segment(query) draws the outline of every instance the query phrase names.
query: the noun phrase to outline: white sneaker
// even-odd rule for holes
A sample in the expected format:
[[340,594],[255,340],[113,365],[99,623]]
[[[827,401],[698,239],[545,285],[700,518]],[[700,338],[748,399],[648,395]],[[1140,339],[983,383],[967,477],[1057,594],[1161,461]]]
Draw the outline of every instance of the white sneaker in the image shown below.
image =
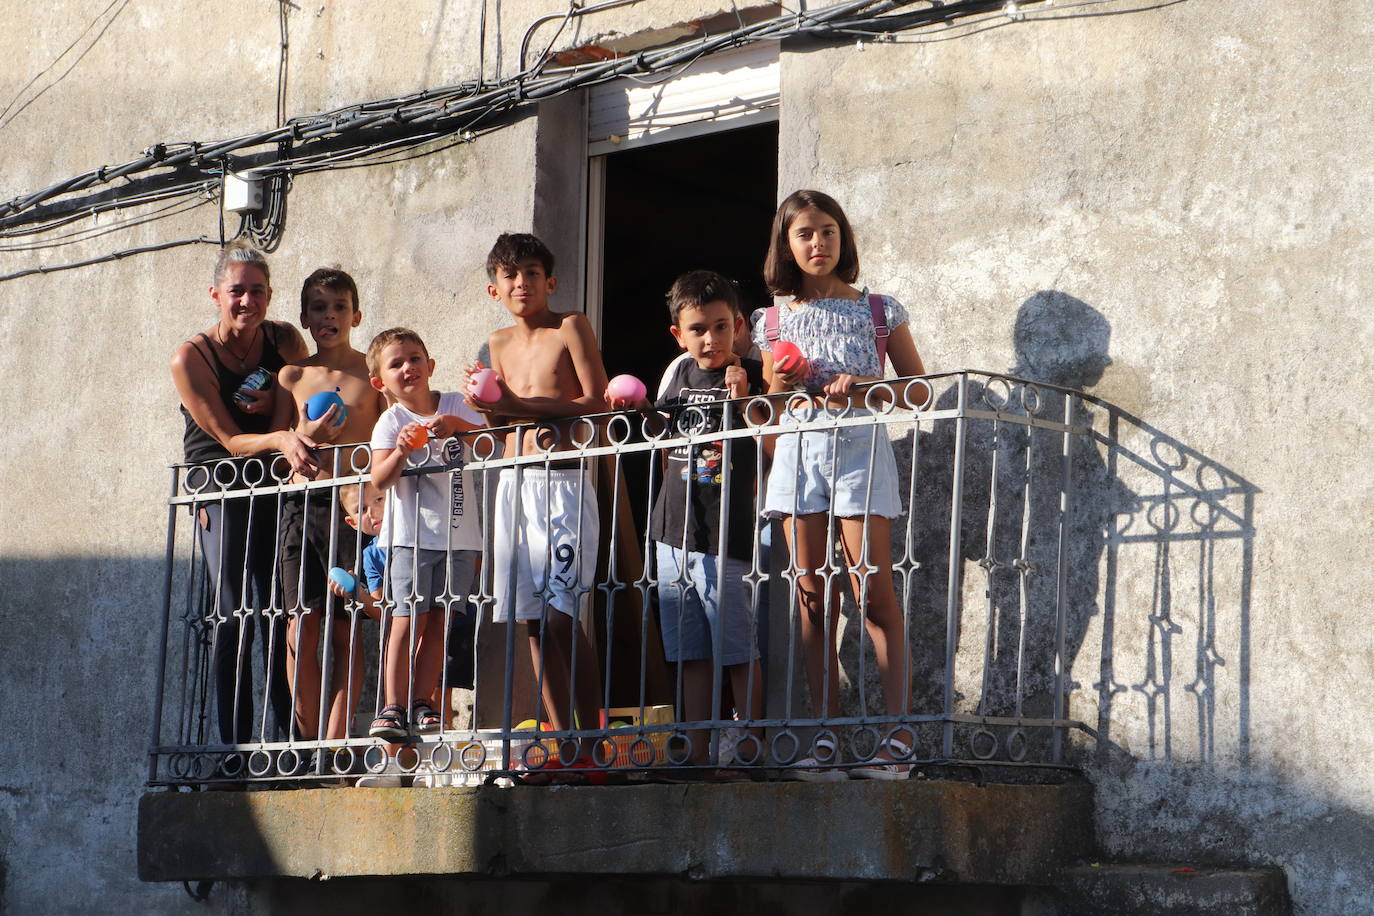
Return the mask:
[[721,728],[718,745],[719,761],[733,761],[736,757],[736,749],[747,733],[744,728],[736,726]]
[[875,756],[869,763],[852,769],[848,775],[852,778],[889,781],[903,780],[908,779],[913,766],[908,761],[911,755],[911,749],[903,742],[895,738],[889,738],[878,753],[885,753],[885,756]]
[[808,756],[793,763],[783,772],[783,778],[788,780],[812,782],[843,782],[849,778],[843,770],[824,767],[817,758]]
[[421,765],[416,771],[411,784],[412,788],[432,788],[447,787],[454,784],[454,775],[449,772],[435,772],[428,763]]
[[824,763],[816,756],[809,755],[791,764],[782,774],[784,779],[811,782],[838,782],[845,781],[849,778],[843,770],[835,769],[830,766],[839,760],[839,751],[834,742],[822,737],[814,743],[815,749],[828,751]]
[[394,759],[388,759],[385,767],[379,772],[368,772],[357,779],[355,786],[361,788],[400,788],[406,785],[405,779],[409,776],[399,766]]

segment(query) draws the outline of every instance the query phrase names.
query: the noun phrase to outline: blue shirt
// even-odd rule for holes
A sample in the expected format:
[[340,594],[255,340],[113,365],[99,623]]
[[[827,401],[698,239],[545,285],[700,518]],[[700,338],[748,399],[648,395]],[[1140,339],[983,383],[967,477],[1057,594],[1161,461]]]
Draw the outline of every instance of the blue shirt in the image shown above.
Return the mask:
[[362,550],[362,566],[367,585],[367,589],[370,593],[380,591],[383,586],[386,563],[386,554],[377,542],[375,536]]

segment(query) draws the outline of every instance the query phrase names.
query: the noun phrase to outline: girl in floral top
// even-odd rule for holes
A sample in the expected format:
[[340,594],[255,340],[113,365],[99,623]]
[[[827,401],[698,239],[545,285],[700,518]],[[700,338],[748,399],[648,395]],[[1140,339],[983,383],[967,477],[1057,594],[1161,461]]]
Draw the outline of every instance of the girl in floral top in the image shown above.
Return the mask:
[[[890,551],[892,519],[902,513],[891,441],[877,425],[778,435],[764,506],[766,515],[780,517],[795,567],[808,681],[816,715],[838,716],[838,593],[827,602],[824,574],[830,551],[828,514],[832,514],[849,569],[869,569],[865,575],[854,574],[854,592],[863,602],[865,626],[875,648],[888,715],[904,715],[909,689],[909,662],[893,580]],[[841,206],[831,197],[817,191],[799,189],[782,202],[774,220],[764,276],[772,294],[794,298],[776,311],[776,341],[769,341],[767,310],[755,312],[754,341],[761,348],[769,394],[803,389],[813,394],[815,404],[851,403],[850,415],[863,413],[864,390],[853,387],[882,378],[873,312],[867,291],[853,287],[860,268],[855,239]],[[899,376],[923,375],[926,371],[910,334],[905,307],[886,296],[880,298],[887,329],[887,352]],[[900,779],[908,776],[909,765],[890,762],[910,756],[896,729],[882,742],[872,762],[848,771],[855,778]],[[840,760],[834,741],[823,734],[789,773],[796,778],[814,781],[844,780],[846,771],[824,767]],[[785,371],[774,364],[772,347],[783,340],[797,344],[806,361]],[[782,425],[811,417],[812,413],[794,408],[783,412]]]

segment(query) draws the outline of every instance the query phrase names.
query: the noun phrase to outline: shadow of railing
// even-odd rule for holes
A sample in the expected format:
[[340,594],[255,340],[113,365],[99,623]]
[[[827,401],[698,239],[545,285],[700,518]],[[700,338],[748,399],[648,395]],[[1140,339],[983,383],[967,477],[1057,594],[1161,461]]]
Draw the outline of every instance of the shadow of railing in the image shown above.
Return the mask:
[[[1196,739],[1181,749],[1185,759],[1207,762],[1224,759],[1244,767],[1250,758],[1250,632],[1257,487],[1224,466],[1123,410],[1100,402],[1104,421],[1093,437],[1105,449],[1106,471],[1113,479],[1136,479],[1136,497],[1130,512],[1117,515],[1107,533],[1102,605],[1100,667],[1096,682],[1098,733],[1104,741],[1143,728],[1143,757],[1172,759],[1179,750],[1174,707],[1178,682],[1192,699]],[[1142,610],[1146,629],[1135,653],[1122,644],[1118,631],[1126,619],[1134,620],[1139,634]],[[1122,716],[1118,696],[1137,696],[1145,705],[1141,715]],[[1235,718],[1230,729],[1217,720],[1219,709]],[[1177,673],[1174,662],[1183,653],[1185,669]],[[1232,675],[1223,685],[1218,671],[1228,668]]]
[[[1057,678],[1066,677],[1075,717],[1092,722],[1097,752],[1123,751],[1145,758],[1220,759],[1243,765],[1249,759],[1251,598],[1257,487],[1216,460],[1100,397],[1065,390],[1096,386],[1109,365],[1110,326],[1099,312],[1066,293],[1043,290],[1021,304],[1012,338],[1018,361],[1010,377],[983,373],[963,390],[953,385],[936,396],[937,409],[974,408],[963,428],[935,425],[905,444],[928,499],[919,507],[926,521],[916,554],[926,574],[915,580],[918,606],[935,607],[961,592],[966,612],[945,641],[929,626],[913,640],[918,702],[933,703],[942,687],[919,674],[942,671],[940,649],[955,669],[955,706],[974,714],[1054,715]],[[967,751],[988,760],[1019,756],[1021,735],[1006,728],[978,730]],[[1051,430],[1024,425],[1025,416],[1052,418],[1089,433],[1066,458]],[[1060,625],[1044,617],[1054,607],[1064,614]],[[952,475],[962,448],[962,478]],[[958,527],[957,539],[938,535]],[[1062,671],[1046,663],[1061,658]]]

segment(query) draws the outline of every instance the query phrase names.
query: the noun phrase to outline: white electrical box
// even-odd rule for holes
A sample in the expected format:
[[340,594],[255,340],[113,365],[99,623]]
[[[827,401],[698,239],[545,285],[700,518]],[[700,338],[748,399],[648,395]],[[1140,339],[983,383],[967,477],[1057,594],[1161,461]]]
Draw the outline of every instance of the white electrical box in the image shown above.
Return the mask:
[[261,210],[263,206],[263,198],[262,181],[231,173],[225,175],[223,181],[223,206],[226,211],[238,213]]

